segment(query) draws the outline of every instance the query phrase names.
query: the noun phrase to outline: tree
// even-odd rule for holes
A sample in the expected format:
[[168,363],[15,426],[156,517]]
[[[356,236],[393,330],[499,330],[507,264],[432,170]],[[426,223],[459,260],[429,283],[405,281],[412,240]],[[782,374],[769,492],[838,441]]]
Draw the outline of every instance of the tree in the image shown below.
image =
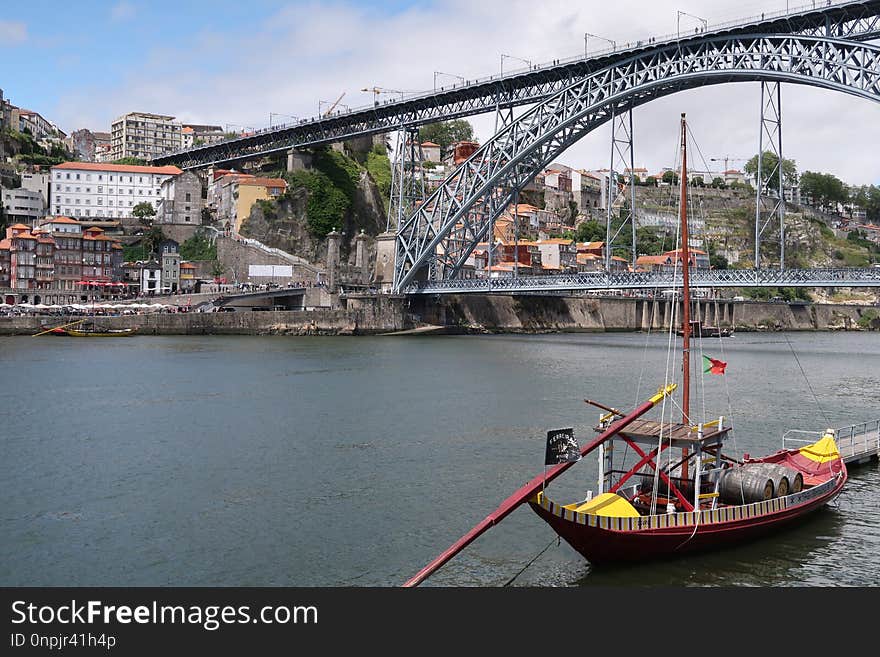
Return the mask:
[[579,242],[583,242],[604,241],[606,234],[606,230],[604,226],[595,220],[588,220],[579,224],[575,233],[575,239]]
[[441,148],[441,150],[444,154],[452,144],[461,141],[473,141],[473,127],[468,121],[461,119],[455,119],[448,121],[440,122],[427,125],[421,128],[419,132],[419,138],[422,142],[429,141],[438,144]]
[[714,177],[711,183],[711,188],[722,189],[726,189],[727,185],[722,177]]
[[672,185],[677,185],[679,182],[679,175],[672,171],[665,171],[662,177],[662,182]]
[[165,238],[164,234],[161,228],[157,227],[151,227],[143,236],[142,241],[145,251],[148,255],[158,254],[159,245]]
[[[779,187],[779,179],[776,170],[778,162],[778,157],[773,153],[769,151],[765,151],[762,156],[761,171],[761,176],[763,180],[772,175],[771,179],[767,181],[767,185],[772,189],[778,191]],[[794,160],[784,158],[782,166],[783,180],[784,187],[792,187],[796,185],[798,180],[796,164]],[[744,171],[754,177],[758,171],[758,156],[757,154],[748,161],[744,167]]]
[[824,209],[829,208],[836,208],[837,203],[845,203],[849,198],[849,194],[843,182],[834,175],[807,171],[801,176],[800,187],[802,194],[811,197],[814,203]]
[[645,181],[645,185],[655,187],[657,186],[657,181],[656,177],[652,176],[648,176]]
[[156,211],[153,205],[148,202],[139,202],[132,210],[132,215],[138,219],[141,224],[147,227],[152,226],[153,219],[156,215]]

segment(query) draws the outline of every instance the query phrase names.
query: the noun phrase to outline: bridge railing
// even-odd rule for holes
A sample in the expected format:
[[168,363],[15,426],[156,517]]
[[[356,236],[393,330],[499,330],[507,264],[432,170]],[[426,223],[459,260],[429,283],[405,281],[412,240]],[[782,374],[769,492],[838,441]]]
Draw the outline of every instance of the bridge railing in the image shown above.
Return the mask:
[[[488,278],[462,278],[421,282],[407,288],[404,293],[412,294],[429,293],[526,291],[531,290],[672,288],[681,287],[681,273],[671,270],[666,272],[584,272],[559,275]],[[880,287],[880,267],[865,268],[831,268],[775,270],[771,269],[742,269],[714,270],[690,269],[690,286],[695,287],[838,287],[861,286]]]
[[[873,445],[875,452],[880,450],[880,419],[878,419],[834,429],[835,442],[842,453],[851,455],[856,454],[857,447],[861,453],[872,444],[859,439],[864,436],[874,434]],[[790,429],[783,434],[783,449],[793,449],[806,444],[813,444],[824,432],[815,432]],[[793,437],[792,434],[811,436],[807,438]]]

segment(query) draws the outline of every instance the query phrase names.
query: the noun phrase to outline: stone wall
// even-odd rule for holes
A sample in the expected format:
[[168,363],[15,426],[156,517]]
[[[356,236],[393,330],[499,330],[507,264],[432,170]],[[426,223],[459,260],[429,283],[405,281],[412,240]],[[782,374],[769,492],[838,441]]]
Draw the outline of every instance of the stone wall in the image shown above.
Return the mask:
[[[424,322],[464,330],[482,330],[508,332],[564,331],[626,331],[655,329],[667,326],[673,309],[672,302],[637,299],[570,296],[449,295],[438,298],[413,299],[414,308]],[[861,315],[872,306],[817,304],[795,304],[760,302],[702,301],[694,305],[694,317],[709,325],[729,327],[742,331],[781,330],[829,330],[854,328]]]
[[[249,265],[288,265],[293,266],[293,272],[292,281],[316,281],[316,268],[312,265],[294,263],[283,257],[269,253],[259,248],[228,238],[218,237],[216,241],[218,259],[225,269],[224,276],[231,281],[246,282],[249,278]],[[280,284],[288,281],[278,280]]]
[[[399,298],[386,298],[351,306],[346,310],[321,309],[312,311],[258,311],[206,313],[163,313],[95,318],[96,323],[103,327],[114,328],[136,327],[142,335],[202,335],[206,334],[229,335],[343,335],[372,334],[399,331],[412,327],[406,322],[405,301]],[[51,326],[58,326],[68,322],[66,318],[44,316],[40,317],[0,317],[0,335],[32,335]]]

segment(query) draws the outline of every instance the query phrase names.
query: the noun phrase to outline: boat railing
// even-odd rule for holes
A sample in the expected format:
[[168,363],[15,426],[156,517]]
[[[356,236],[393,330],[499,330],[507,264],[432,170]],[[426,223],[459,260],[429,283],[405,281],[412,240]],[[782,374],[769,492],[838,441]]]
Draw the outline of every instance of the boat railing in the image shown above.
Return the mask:
[[[866,435],[874,434],[874,439],[880,450],[880,419],[868,421],[834,429],[835,440],[839,449],[844,451],[855,446],[856,439]],[[814,443],[816,438],[805,439],[788,436],[790,434],[802,434],[821,437],[825,432],[808,431],[789,429],[783,435],[783,449],[793,449],[792,442],[800,445]]]
[[[810,444],[816,442],[816,436],[821,437],[824,432],[809,431],[793,429],[788,429],[783,435],[782,441],[783,443],[783,449],[794,449],[793,443],[800,445]],[[790,437],[789,434],[800,434],[814,437],[807,439]]]

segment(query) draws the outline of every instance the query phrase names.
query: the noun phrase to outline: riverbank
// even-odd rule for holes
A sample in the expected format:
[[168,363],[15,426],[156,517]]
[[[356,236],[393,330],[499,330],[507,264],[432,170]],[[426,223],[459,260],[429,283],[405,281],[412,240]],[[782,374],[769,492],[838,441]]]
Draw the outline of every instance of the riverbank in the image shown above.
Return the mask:
[[[441,298],[369,297],[362,296],[346,299],[344,308],[307,311],[255,311],[211,313],[167,313],[98,317],[95,321],[108,328],[136,328],[141,335],[332,335],[425,334],[591,332],[625,332],[655,330],[668,326],[673,310],[673,302],[647,299],[568,296],[449,295]],[[879,308],[865,305],[772,303],[768,302],[698,301],[694,308],[695,317],[705,324],[732,328],[736,331],[809,331],[860,330],[859,321],[866,313]],[[55,316],[0,317],[0,335],[32,335],[47,327],[61,325],[71,320]]]

